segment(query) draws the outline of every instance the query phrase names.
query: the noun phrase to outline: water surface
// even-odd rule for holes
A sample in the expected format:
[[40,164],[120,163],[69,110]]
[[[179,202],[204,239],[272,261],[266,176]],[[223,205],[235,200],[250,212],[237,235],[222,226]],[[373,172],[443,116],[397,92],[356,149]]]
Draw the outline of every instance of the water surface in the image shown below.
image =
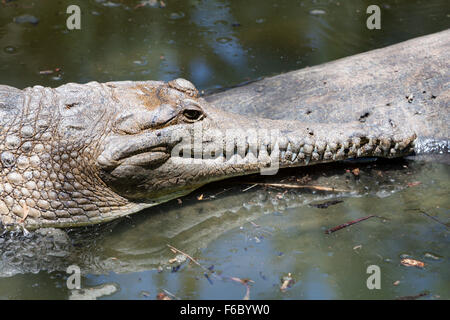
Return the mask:
[[[246,293],[246,286],[229,278],[250,279],[250,299],[391,299],[424,293],[423,299],[450,299],[449,226],[449,167],[446,163],[400,160],[391,162],[343,164],[285,171],[270,180],[255,176],[217,183],[203,188],[188,196],[107,225],[73,231],[48,238],[38,234],[24,235],[5,234],[0,237],[0,299],[67,299],[77,295],[66,287],[66,266],[77,265],[83,270],[82,288],[112,285],[115,292],[102,298],[121,299],[155,299],[157,294],[166,291],[181,299],[242,299]],[[21,88],[39,84],[53,87],[70,82],[188,78],[207,93],[264,77],[321,63],[446,29],[450,26],[449,1],[236,1],[216,0],[164,1],[163,7],[142,6],[140,1],[97,1],[82,2],[82,30],[69,31],[66,27],[66,9],[73,1],[8,1],[0,7],[0,83]],[[378,4],[382,10],[382,29],[371,31],[365,27],[366,9],[369,4]],[[342,191],[327,191],[273,187],[253,183],[298,183],[297,179],[312,186],[334,188]],[[381,271],[381,290],[368,290],[366,283],[369,265],[378,265]],[[171,262],[177,255],[168,248],[167,243],[195,258],[206,270],[188,261]],[[329,234],[325,230],[371,215],[377,216]],[[401,259],[417,259],[426,265],[422,268],[402,266]],[[289,272],[293,281],[285,291],[279,289]],[[13,22],[23,15],[32,15],[31,23]],[[323,209],[311,205],[342,201]],[[357,168],[361,170],[357,176],[351,171]]]

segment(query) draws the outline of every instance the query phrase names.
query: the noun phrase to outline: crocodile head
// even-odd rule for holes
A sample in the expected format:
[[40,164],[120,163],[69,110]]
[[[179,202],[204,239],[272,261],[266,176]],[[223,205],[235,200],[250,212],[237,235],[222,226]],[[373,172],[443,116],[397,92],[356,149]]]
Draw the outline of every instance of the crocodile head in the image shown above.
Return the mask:
[[165,83],[161,82],[135,83],[109,83],[121,108],[114,120],[110,133],[103,143],[103,150],[97,159],[100,175],[107,186],[123,197],[135,202],[153,204],[163,202],[188,193],[209,182],[235,176],[254,173],[273,174],[281,167],[299,166],[356,157],[373,156],[391,157],[404,155],[412,150],[412,143],[415,137],[411,132],[396,132],[388,123],[375,127],[368,127],[358,122],[337,126],[333,124],[308,125],[294,121],[281,121],[265,119],[248,118],[216,109],[201,98],[193,84],[183,79],[178,79]]
[[[0,108],[0,133],[8,135],[0,146],[2,166],[0,174],[0,217],[3,224],[22,224],[29,229],[47,226],[59,227],[78,226],[108,221],[178,197],[212,181],[253,173],[274,174],[279,168],[299,166],[365,156],[394,157],[411,153],[416,135],[409,130],[396,128],[382,118],[375,126],[358,122],[339,124],[306,124],[299,122],[245,117],[217,109],[201,98],[193,84],[182,78],[167,83],[158,81],[93,83],[82,85],[68,84],[55,89],[36,87],[22,91],[10,88],[0,92],[0,100],[4,101]],[[22,110],[10,106],[22,105]]]
[[138,83],[118,82],[106,84],[114,90],[112,94],[120,107],[112,122],[108,136],[102,142],[102,150],[97,159],[100,176],[107,186],[126,199],[140,203],[157,204],[188,193],[209,182],[238,175],[253,173],[268,165],[269,159],[262,159],[260,144],[261,132],[271,128],[271,120],[250,119],[216,109],[199,97],[197,89],[191,82],[183,79],[177,79],[167,83],[159,82],[144,82]]

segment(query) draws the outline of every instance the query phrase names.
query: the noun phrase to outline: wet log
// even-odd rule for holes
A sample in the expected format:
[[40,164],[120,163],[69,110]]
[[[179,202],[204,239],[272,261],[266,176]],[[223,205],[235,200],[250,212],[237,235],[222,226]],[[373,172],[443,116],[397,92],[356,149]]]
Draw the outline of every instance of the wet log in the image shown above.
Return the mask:
[[331,62],[271,77],[242,86],[207,96],[206,99],[218,107],[237,113],[275,119],[295,119],[310,123],[334,123],[338,125],[357,120],[373,126],[382,121],[388,121],[393,126],[407,126],[415,131],[419,137],[416,149],[416,153],[448,153],[449,129],[450,115],[449,111],[450,85],[450,29],[441,32],[417,38],[397,44],[348,57]]

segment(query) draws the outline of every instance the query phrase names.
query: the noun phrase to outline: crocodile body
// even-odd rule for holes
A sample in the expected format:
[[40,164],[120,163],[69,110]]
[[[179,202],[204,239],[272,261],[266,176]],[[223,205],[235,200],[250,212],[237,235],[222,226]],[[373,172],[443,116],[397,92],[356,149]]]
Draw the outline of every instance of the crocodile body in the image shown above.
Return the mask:
[[67,84],[54,89],[37,86],[21,90],[7,86],[0,86],[0,221],[4,226],[31,229],[46,227],[74,227],[109,221],[184,195],[209,182],[252,173],[273,174],[278,168],[302,166],[351,158],[372,156],[391,158],[412,154],[416,141],[423,141],[422,128],[413,122],[392,121],[391,117],[379,114],[368,121],[361,121],[359,109],[352,113],[354,119],[339,121],[274,120],[236,114],[214,107],[227,104],[214,99],[204,100],[188,80],[177,79],[167,83],[156,81]]

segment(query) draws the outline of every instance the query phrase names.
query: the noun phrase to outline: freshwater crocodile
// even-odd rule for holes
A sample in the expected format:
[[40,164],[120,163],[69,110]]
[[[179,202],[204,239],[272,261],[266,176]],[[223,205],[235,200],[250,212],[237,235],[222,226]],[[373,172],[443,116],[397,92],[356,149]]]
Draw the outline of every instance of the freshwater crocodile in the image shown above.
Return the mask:
[[406,126],[394,126],[386,119],[373,124],[350,122],[343,125],[327,124],[306,124],[300,121],[274,120],[241,116],[215,108],[200,97],[193,84],[182,78],[167,83],[156,81],[66,84],[54,89],[37,86],[22,90],[0,85],[0,216],[3,225],[34,229],[42,227],[74,227],[109,221],[186,194],[211,181],[282,167],[301,166],[358,157],[399,157],[413,152],[416,133]]
[[[411,153],[434,152],[448,153],[449,45],[449,30],[322,65],[274,77],[202,99],[193,84],[181,78],[166,83],[158,81],[132,81],[78,84],[70,83],[54,89],[38,86],[21,90],[7,86],[0,86],[0,223],[12,228],[73,227],[106,222],[184,195],[209,182],[257,172],[274,173],[276,168],[302,166],[357,157],[400,157]],[[261,115],[277,120],[264,119],[256,116]]]

